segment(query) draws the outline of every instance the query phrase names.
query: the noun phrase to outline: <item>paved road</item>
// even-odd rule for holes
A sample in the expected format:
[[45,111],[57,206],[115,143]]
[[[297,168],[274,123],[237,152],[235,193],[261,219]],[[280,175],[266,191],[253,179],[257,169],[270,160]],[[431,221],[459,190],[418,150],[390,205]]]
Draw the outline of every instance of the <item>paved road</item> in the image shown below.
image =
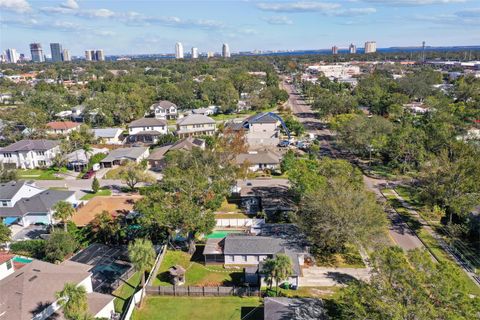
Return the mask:
[[[330,144],[333,138],[333,133],[322,124],[316,117],[310,106],[305,103],[301,96],[296,93],[292,85],[283,82],[283,87],[289,94],[289,98],[288,102],[293,112],[305,126],[308,132],[314,133],[318,136],[321,143],[320,155],[326,156],[337,157],[338,153]],[[391,221],[391,225],[389,229],[389,234],[392,240],[399,246],[405,250],[417,248],[424,248],[423,244],[415,234],[394,210],[387,210],[388,217]],[[386,200],[378,188],[387,182],[381,179],[374,179],[370,177],[364,176],[365,183],[368,189],[375,193],[380,201]]]

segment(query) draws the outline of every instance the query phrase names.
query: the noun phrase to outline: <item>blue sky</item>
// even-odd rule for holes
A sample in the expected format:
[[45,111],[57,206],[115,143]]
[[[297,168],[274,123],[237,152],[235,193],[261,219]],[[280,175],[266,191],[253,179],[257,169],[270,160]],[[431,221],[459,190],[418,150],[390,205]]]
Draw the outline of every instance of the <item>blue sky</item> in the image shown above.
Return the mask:
[[423,39],[430,45],[480,45],[480,0],[370,0],[274,1],[232,0],[200,1],[84,0],[41,1],[35,0],[0,0],[0,49],[15,48],[20,52],[28,53],[29,42],[41,42],[46,53],[50,55],[49,42],[59,42],[74,55],[83,55],[84,49],[103,48],[106,54],[169,53],[174,51],[175,42],[181,41],[186,51],[195,45],[201,52],[220,51],[222,42],[229,43],[232,52],[254,50],[322,49],[336,45],[342,48],[353,42],[359,46],[368,40],[376,40],[379,47],[420,45]]

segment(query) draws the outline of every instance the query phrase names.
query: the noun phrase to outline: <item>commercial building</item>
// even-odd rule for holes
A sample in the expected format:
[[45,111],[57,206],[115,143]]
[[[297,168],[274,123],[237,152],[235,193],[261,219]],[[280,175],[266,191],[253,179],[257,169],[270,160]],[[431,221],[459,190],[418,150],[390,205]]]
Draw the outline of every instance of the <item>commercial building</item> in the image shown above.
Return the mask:
[[184,52],[182,43],[178,42],[177,42],[175,46],[175,58],[178,59],[183,59],[184,57]]
[[85,53],[85,57],[86,61],[92,61],[92,51],[90,50],[86,50]]
[[192,47],[191,52],[192,59],[197,59],[199,56],[198,52],[198,48],[194,47]]
[[332,49],[332,54],[334,55],[338,54],[338,47],[337,46],[333,46]]
[[60,43],[50,43],[51,54],[52,62],[61,62],[62,60],[62,47]]
[[339,79],[344,78],[348,78],[360,74],[360,67],[355,65],[345,64],[329,64],[327,65],[313,65],[307,67],[306,72],[313,75],[322,74],[326,77],[331,78]]
[[44,62],[45,60],[45,59],[42,47],[40,43],[31,43],[30,45],[30,49],[33,63],[34,62]]
[[231,54],[230,52],[229,45],[225,43],[224,43],[222,47],[222,54],[223,58],[230,58]]
[[375,41],[368,41],[366,42],[365,43],[365,52],[366,54],[371,53],[375,53],[377,49],[377,46]]
[[7,62],[13,63],[17,63],[18,59],[19,59],[18,54],[16,51],[16,49],[11,48],[6,50],[6,58]]
[[97,51],[96,49],[95,60],[98,61],[105,61],[105,58],[103,49],[98,49]]
[[352,42],[352,44],[350,44],[349,49],[349,53],[352,54],[356,54],[356,44],[355,46]]
[[72,60],[71,59],[70,53],[68,49],[64,49],[62,52],[62,60],[67,62]]

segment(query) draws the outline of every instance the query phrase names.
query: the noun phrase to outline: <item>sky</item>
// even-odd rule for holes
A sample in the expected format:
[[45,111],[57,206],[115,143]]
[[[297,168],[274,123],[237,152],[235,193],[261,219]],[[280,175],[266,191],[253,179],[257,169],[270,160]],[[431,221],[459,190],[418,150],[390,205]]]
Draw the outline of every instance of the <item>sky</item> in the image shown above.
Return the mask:
[[40,42],[46,54],[50,54],[49,43],[59,42],[74,55],[82,55],[86,49],[104,49],[106,55],[166,53],[174,53],[175,42],[182,42],[185,52],[196,46],[200,52],[220,52],[222,43],[228,43],[232,52],[259,50],[297,50],[330,48],[334,45],[345,49],[351,42],[362,48],[365,41],[374,40],[379,48],[398,46],[420,46],[422,41],[431,46],[480,45],[480,0],[356,0],[288,1],[218,0],[214,1],[110,0],[62,0],[58,1],[20,0],[0,0],[0,50],[16,48],[18,52],[29,54],[28,44],[32,42]]

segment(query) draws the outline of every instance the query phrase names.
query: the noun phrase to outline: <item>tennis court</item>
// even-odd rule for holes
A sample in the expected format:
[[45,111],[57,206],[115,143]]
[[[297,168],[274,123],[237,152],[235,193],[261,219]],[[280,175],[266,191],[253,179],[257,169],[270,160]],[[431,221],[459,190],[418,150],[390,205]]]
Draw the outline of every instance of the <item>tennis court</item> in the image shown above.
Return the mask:
[[69,260],[90,265],[93,267],[90,271],[92,272],[92,283],[94,291],[104,293],[110,293],[117,288],[122,281],[120,279],[127,279],[134,271],[132,266],[128,261],[128,254],[126,246],[115,246],[113,247],[101,244],[94,244],[78,253]]

